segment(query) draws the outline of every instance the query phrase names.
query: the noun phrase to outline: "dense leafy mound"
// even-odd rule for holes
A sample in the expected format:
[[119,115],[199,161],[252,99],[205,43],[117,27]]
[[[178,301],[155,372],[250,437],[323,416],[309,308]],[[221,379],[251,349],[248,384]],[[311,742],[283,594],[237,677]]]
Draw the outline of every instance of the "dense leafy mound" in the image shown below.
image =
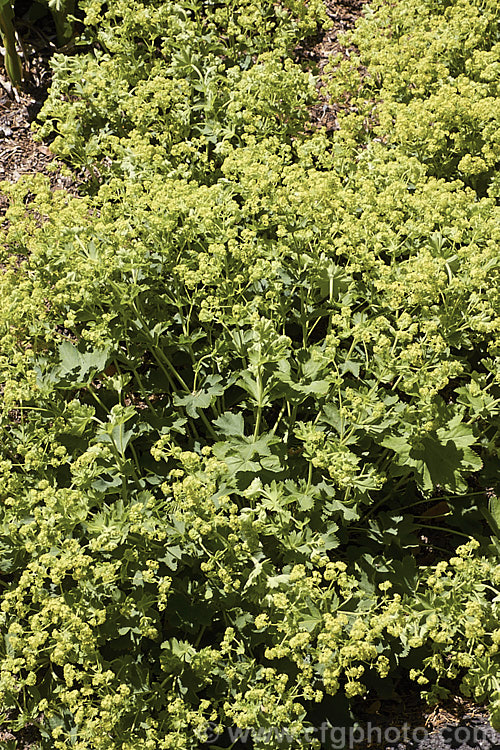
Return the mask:
[[[495,718],[500,711],[498,656],[500,637],[497,486],[500,415],[498,138],[500,53],[496,2],[424,2],[411,0],[371,7],[353,35],[360,55],[332,63],[329,87],[347,105],[338,132],[303,134],[308,105],[315,97],[314,79],[293,60],[293,46],[322,20],[319,3],[89,2],[83,3],[91,52],[55,59],[53,87],[43,112],[42,136],[57,133],[52,148],[92,176],[86,198],[51,192],[42,178],[3,187],[10,199],[1,282],[2,375],[0,560],[3,630],[0,693],[5,706],[18,707],[18,722],[40,720],[43,748],[112,749],[198,748],[210,721],[217,727],[287,728],[298,745],[309,744],[304,727],[344,720],[349,701],[367,690],[389,695],[400,676],[409,673],[435,702],[458,677],[465,694],[491,703]],[[433,566],[425,558],[422,534],[433,539]],[[439,500],[444,520],[423,512]],[[279,747],[261,734],[254,747]]]

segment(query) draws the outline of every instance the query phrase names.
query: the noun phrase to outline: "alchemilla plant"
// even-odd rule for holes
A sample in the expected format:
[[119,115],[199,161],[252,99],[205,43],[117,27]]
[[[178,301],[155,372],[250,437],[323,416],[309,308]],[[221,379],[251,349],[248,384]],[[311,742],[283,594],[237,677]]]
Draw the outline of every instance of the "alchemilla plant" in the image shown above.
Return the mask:
[[351,39],[359,52],[332,63],[327,82],[332,95],[346,105],[334,134],[304,128],[316,95],[315,79],[294,58],[295,46],[327,20],[321,2],[129,2],[81,1],[86,52],[54,56],[54,79],[37,131],[68,164],[88,174],[87,190],[79,197],[51,189],[40,175],[2,188],[10,204],[2,231],[0,370],[2,386],[0,458],[1,702],[11,726],[38,725],[42,750],[199,750],[210,731],[233,727],[255,730],[254,748],[280,746],[258,732],[267,727],[284,728],[297,748],[306,742],[304,730],[321,722],[342,723],[364,695],[390,696],[407,675],[433,704],[455,690],[490,706],[494,725],[500,725],[500,505],[497,499],[500,419],[498,132],[500,49],[495,0],[405,0],[368,6]]

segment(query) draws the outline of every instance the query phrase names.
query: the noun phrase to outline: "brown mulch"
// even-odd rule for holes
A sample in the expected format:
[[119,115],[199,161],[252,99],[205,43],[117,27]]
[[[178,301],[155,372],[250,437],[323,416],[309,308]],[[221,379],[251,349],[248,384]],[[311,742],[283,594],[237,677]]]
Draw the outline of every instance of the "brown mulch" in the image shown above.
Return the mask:
[[38,748],[40,739],[40,733],[35,725],[28,724],[28,725],[14,734],[9,731],[2,730],[0,726],[0,747],[11,747],[16,749],[14,750],[35,750]]
[[[55,50],[54,37],[50,29],[37,29],[19,24],[19,30],[23,39],[23,45],[26,56],[24,63],[25,78],[22,90],[16,91],[11,85],[3,67],[0,65],[0,182],[5,180],[15,184],[22,175],[42,173],[48,175],[52,189],[65,189],[75,194],[84,180],[76,176],[66,176],[67,169],[57,161],[47,145],[34,141],[31,126],[36,118],[45,100],[51,79],[49,60]],[[0,194],[0,215],[4,214],[6,207],[6,199]]]
[[18,92],[13,91],[3,71],[0,77],[0,180],[7,180],[11,182],[16,182],[22,174],[42,172],[46,173],[48,164],[52,163],[53,157],[47,146],[33,142],[31,130],[31,124],[39,109],[45,92],[30,85],[26,91]]
[[[410,735],[417,728],[424,729],[430,736],[438,734],[444,727],[466,725],[469,720],[478,720],[485,724],[488,724],[488,710],[483,706],[479,706],[472,701],[460,696],[458,684],[449,686],[451,696],[437,706],[431,707],[421,698],[418,686],[408,679],[402,679],[398,685],[392,698],[383,700],[372,696],[360,700],[356,708],[356,716],[361,726],[381,727],[382,731],[390,727],[402,730],[403,726],[408,726]],[[358,750],[385,750],[387,743],[361,743]]]
[[346,103],[333,102],[328,94],[325,84],[326,76],[325,69],[333,57],[339,54],[347,58],[351,52],[355,51],[355,47],[345,47],[339,40],[339,35],[353,28],[358,17],[362,16],[363,8],[367,0],[325,0],[326,12],[332,23],[331,27],[310,38],[296,48],[296,57],[312,68],[315,74],[319,76],[317,86],[319,98],[319,102],[309,109],[311,122],[309,129],[323,128],[328,132],[339,129],[337,114],[346,107]]

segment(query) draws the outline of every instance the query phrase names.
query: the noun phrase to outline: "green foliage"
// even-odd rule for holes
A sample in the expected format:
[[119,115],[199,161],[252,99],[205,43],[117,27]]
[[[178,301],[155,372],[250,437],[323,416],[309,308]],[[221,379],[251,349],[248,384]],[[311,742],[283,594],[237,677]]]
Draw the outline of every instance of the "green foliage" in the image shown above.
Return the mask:
[[76,9],[76,0],[45,0],[51,12],[56,28],[57,39],[60,46],[62,46],[70,41],[73,35],[73,15]]
[[[21,85],[23,78],[22,62],[17,51],[15,25],[15,14],[13,0],[0,0],[0,34],[5,50],[4,63],[7,74],[12,84],[17,87]],[[75,10],[75,0],[34,0],[25,12],[27,17],[39,11],[39,5],[46,5],[50,9],[56,28],[58,44],[62,46],[71,40],[73,33],[73,14]]]
[[[42,137],[56,133],[53,150],[92,172],[100,184],[105,177],[128,175],[132,180],[163,174],[188,179],[194,177],[206,183],[220,176],[213,164],[221,165],[226,148],[244,143],[253,135],[259,139],[274,134],[285,137],[299,130],[307,117],[306,105],[315,95],[312,78],[285,56],[302,35],[317,28],[320,0],[305,4],[290,2],[284,4],[235,2],[222,8],[199,2],[183,5],[157,0],[146,3],[115,2],[104,8],[101,2],[82,3],[89,37],[94,45],[88,54],[76,57],[54,55],[54,82],[43,115]],[[253,56],[258,55],[257,65],[252,65]]]
[[[198,748],[207,726],[285,727],[301,741],[317,715],[344,723],[329,701],[352,701],[369,690],[385,695],[404,671],[417,681],[431,703],[446,695],[451,680],[460,678],[463,692],[490,703],[495,718],[500,710],[498,518],[499,352],[499,210],[491,174],[478,181],[461,179],[459,137],[444,146],[414,149],[385,118],[391,107],[401,119],[434,95],[435,48],[447,49],[449,28],[434,7],[401,1],[368,14],[354,35],[361,56],[332,70],[331,88],[349,91],[351,110],[334,136],[303,133],[308,104],[315,99],[314,79],[292,60],[293,46],[321,20],[317,4],[136,2],[84,3],[90,52],[54,60],[54,84],[42,116],[41,137],[56,134],[53,149],[90,175],[88,193],[77,199],[35,177],[2,188],[9,201],[0,282],[1,374],[0,557],[2,644],[0,697],[21,723],[41,720],[42,748],[89,750]],[[469,46],[460,46],[463,70],[488,41],[471,33]],[[415,95],[397,89],[396,60],[415,76]],[[411,27],[416,37],[414,59],[406,40],[399,56],[388,42],[388,24],[396,41]],[[433,566],[424,564],[421,545],[441,525]],[[437,499],[448,504],[444,523],[422,512]],[[469,5],[471,25],[492,34],[492,22]],[[380,104],[369,98],[381,65],[387,73]],[[373,131],[362,126],[373,107],[380,124]],[[448,50],[452,74],[458,70],[458,46]],[[447,19],[465,11],[460,2],[447,5]],[[495,133],[483,130],[481,148],[494,144]],[[358,63],[368,66],[360,89]]]
[[0,5],[0,33],[3,45],[5,49],[4,60],[6,71],[10,79],[15,86],[19,86],[22,79],[22,71],[21,62],[16,50],[16,38],[13,23],[14,14],[13,9],[9,0],[1,0]]
[[[360,52],[339,65],[332,82],[332,94],[355,98],[354,111],[347,115],[345,125],[363,139],[367,136],[363,125],[374,117],[376,124],[374,132],[401,153],[416,157],[427,166],[428,173],[449,178],[457,177],[481,193],[496,197],[500,196],[498,180],[500,116],[499,82],[500,60],[500,34],[498,26],[498,3],[494,0],[482,3],[466,0],[458,2],[425,1],[417,3],[408,0],[394,4],[375,2],[350,39]],[[367,68],[360,87],[359,64]]]

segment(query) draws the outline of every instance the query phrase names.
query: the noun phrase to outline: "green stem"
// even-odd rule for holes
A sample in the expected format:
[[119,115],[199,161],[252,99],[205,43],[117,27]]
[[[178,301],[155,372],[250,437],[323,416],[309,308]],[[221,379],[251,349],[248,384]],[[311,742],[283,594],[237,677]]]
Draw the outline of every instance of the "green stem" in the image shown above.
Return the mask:
[[257,439],[259,434],[262,412],[262,407],[259,405],[257,409],[257,412],[255,426],[253,437],[253,438],[254,443]]
[[[289,415],[289,419],[288,428],[284,437],[285,441],[288,441],[290,437],[293,432],[294,424],[295,424],[298,407],[298,405],[294,404],[291,410],[291,414]],[[287,408],[289,405],[287,402]]]
[[197,649],[206,630],[207,625],[202,625],[198,634],[198,635],[194,644],[194,648]]
[[134,470],[134,477],[138,482],[139,480],[139,476],[137,472],[138,471],[140,471],[140,465],[137,452],[136,451],[135,447],[133,444],[132,439],[129,444],[135,465],[137,469],[137,471]]
[[73,23],[69,20],[68,16],[73,14],[75,9],[75,0],[65,0],[61,10],[52,10],[52,15],[55,23],[58,45],[61,47],[68,43],[71,39],[73,35]]
[[301,316],[302,338],[302,344],[304,349],[308,348],[307,347],[307,341],[308,335],[307,326],[307,322],[305,319],[305,312],[304,291],[301,286],[300,295]]
[[147,394],[143,384],[143,382],[139,374],[135,368],[132,368],[132,371],[137,382],[139,387],[140,392],[146,404],[151,410],[156,417],[160,416],[156,410]]
[[198,414],[206,428],[208,432],[213,439],[217,440],[219,439],[217,435],[203,411],[204,410],[198,409]]
[[274,435],[279,424],[285,411],[287,406],[287,402],[285,400],[279,413],[275,423],[272,428],[271,430],[271,434]]
[[259,399],[256,418],[255,427],[253,437],[254,443],[257,439],[259,434],[262,414],[262,381],[260,367],[259,367],[257,376],[257,380]]
[[98,396],[91,384],[88,384],[88,389],[91,395],[92,395],[94,399],[103,410],[106,414],[110,414],[110,410],[109,410]]
[[469,540],[471,539],[471,536],[462,532],[460,532],[452,528],[448,527],[444,528],[426,524],[418,524],[418,528],[424,528],[439,531],[443,531],[450,532],[463,537]]
[[308,473],[306,489],[306,494],[310,488],[312,481],[313,467],[312,462],[309,462]]
[[21,61],[16,48],[16,38],[13,24],[14,12],[10,3],[7,3],[0,11],[0,32],[5,50],[5,67],[9,78],[11,82],[16,88],[20,86],[22,79],[22,68]]
[[134,309],[143,327],[143,330],[151,345],[152,354],[166,376],[175,391],[175,385],[170,376],[161,364],[160,359],[176,378],[184,389],[186,393],[191,393],[190,389],[184,380],[179,374],[169,359],[157,345],[149,330],[147,323],[133,300],[132,303]]
[[[367,510],[367,512],[360,517],[360,520],[365,520],[371,516],[379,507],[387,502],[395,493],[397,489],[401,486],[407,481],[407,477],[402,477],[391,489],[391,491],[385,495],[382,499],[375,503],[372,507]],[[400,510],[398,507],[398,511]]]

